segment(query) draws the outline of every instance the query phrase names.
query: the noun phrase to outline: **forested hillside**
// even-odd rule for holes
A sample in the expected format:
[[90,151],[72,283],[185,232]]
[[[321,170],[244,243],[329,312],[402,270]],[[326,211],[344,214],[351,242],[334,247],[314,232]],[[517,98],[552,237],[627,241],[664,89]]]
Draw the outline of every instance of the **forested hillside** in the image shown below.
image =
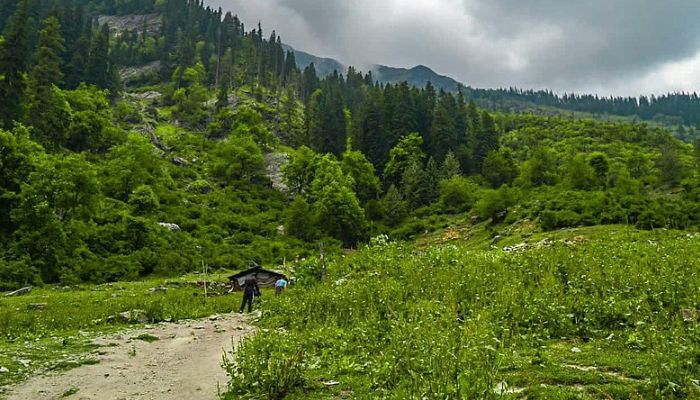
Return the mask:
[[[204,7],[201,1],[181,0],[101,1],[20,1],[3,2],[0,50],[0,203],[0,281],[5,289],[25,284],[131,279],[154,273],[168,275],[200,268],[202,261],[212,267],[241,268],[250,262],[277,263],[313,251],[320,240],[331,248],[352,247],[381,232],[405,239],[435,228],[455,215],[470,214],[488,222],[494,236],[505,225],[533,221],[545,230],[571,226],[622,223],[649,229],[665,227],[692,228],[699,226],[698,148],[678,141],[667,131],[645,125],[487,112],[469,100],[470,91],[449,93],[432,87],[415,88],[407,83],[378,84],[371,75],[351,69],[319,78],[313,65],[299,71],[293,51],[286,51],[279,36],[258,26],[249,31],[235,15]],[[270,181],[279,166],[271,160],[287,160],[281,168],[283,181]]]

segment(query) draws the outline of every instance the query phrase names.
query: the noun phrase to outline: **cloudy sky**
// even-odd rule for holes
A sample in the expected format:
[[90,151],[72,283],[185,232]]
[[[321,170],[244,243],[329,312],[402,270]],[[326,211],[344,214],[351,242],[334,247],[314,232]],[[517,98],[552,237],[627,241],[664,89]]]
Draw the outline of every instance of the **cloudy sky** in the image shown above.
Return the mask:
[[677,91],[700,91],[700,1],[696,0],[204,0],[207,4],[237,13],[249,28],[261,21],[267,34],[274,28],[289,45],[316,55],[336,58],[345,64],[363,66],[374,64],[407,67],[423,64],[474,87],[495,87],[550,88],[559,92],[568,91],[623,95],[633,95]]

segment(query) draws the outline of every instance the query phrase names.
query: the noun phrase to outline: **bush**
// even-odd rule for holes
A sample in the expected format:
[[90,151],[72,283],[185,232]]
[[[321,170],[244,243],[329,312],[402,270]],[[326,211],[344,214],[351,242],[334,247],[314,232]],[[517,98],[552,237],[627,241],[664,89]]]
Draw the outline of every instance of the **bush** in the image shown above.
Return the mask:
[[443,180],[440,184],[440,204],[443,210],[449,212],[465,212],[471,209],[475,203],[478,195],[479,187],[468,179],[459,176],[455,176],[449,179]]

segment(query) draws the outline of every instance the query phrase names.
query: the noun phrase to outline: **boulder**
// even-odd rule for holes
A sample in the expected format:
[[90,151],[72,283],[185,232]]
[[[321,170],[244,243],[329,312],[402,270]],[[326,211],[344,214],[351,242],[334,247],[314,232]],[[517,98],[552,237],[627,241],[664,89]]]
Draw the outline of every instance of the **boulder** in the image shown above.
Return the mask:
[[171,231],[181,231],[181,229],[178,224],[161,222],[157,224],[161,227]]
[[116,316],[121,322],[134,323],[145,323],[149,321],[149,319],[146,314],[146,311],[138,309],[120,313]]
[[32,288],[33,287],[26,287],[22,288],[12,292],[5,295],[7,297],[13,297],[25,295],[31,292]]
[[184,158],[180,157],[174,157],[173,159],[172,157],[172,162],[174,165],[181,166],[185,166],[187,165],[187,161]]

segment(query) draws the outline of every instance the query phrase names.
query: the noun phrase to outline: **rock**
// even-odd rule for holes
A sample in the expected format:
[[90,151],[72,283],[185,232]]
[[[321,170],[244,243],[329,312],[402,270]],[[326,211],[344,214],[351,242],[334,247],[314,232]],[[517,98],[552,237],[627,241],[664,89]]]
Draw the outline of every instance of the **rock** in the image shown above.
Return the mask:
[[[135,82],[149,75],[157,73],[160,69],[160,61],[155,61],[150,63],[138,66],[133,66],[120,69],[119,74],[122,82],[127,85],[132,82]],[[162,95],[158,92],[153,91],[149,91],[142,94],[141,93],[131,96],[139,99],[152,100],[154,92],[159,95],[154,99],[159,99]]]
[[7,373],[11,372],[6,368],[4,367],[0,367],[0,373]]
[[503,236],[499,235],[496,235],[492,240],[492,244],[497,244],[503,240]]
[[48,304],[46,303],[30,303],[28,306],[29,309],[40,310],[44,309]]
[[202,325],[197,325],[199,326],[196,326],[192,329],[197,330],[202,330],[206,329],[206,327]]
[[135,31],[140,34],[145,33],[149,36],[156,37],[160,32],[163,21],[160,14],[154,13],[152,14],[137,14],[117,16],[115,15],[98,15],[97,22],[99,26],[106,24],[109,26],[111,35],[119,36],[125,32],[131,32]]
[[183,166],[187,165],[187,160],[181,157],[175,157],[171,159],[172,163],[178,166]]
[[146,294],[163,293],[167,292],[168,290],[168,288],[160,286],[161,287],[156,287],[148,289],[146,292]]
[[181,231],[181,229],[178,224],[161,222],[157,224],[163,228],[167,229],[171,231]]
[[12,297],[21,296],[27,294],[31,292],[32,288],[30,285],[29,287],[25,287],[12,292],[5,295],[5,297]]
[[209,320],[212,321],[216,321],[220,319],[221,318],[217,315],[213,315],[209,317]]
[[146,312],[143,310],[132,310],[125,312],[119,313],[117,317],[121,322],[134,323],[145,323],[149,321],[148,317],[146,316]]
[[503,251],[509,253],[517,252],[526,250],[528,248],[528,244],[526,243],[521,243],[514,246],[505,247],[504,246]]
[[474,225],[478,224],[483,221],[483,218],[481,216],[475,215],[477,216],[473,216],[470,218],[470,222],[473,226]]
[[20,359],[16,361],[24,367],[27,368],[31,363],[31,361],[29,360]]
[[340,384],[340,382],[333,380],[325,382],[324,381],[324,385],[327,386],[336,386]]
[[286,234],[286,230],[284,225],[281,225],[277,227],[277,232],[278,236],[285,236]]
[[682,309],[681,311],[681,315],[684,321],[684,322],[688,323],[693,322],[699,319],[700,315],[700,311],[692,309]]
[[574,353],[580,353],[583,351],[580,349],[581,348],[575,347],[571,349],[571,352]]
[[283,167],[289,162],[289,154],[285,153],[270,153],[265,155],[265,160],[266,174],[272,183],[272,188],[282,192],[287,192],[288,188],[284,181],[284,175],[282,171]]

